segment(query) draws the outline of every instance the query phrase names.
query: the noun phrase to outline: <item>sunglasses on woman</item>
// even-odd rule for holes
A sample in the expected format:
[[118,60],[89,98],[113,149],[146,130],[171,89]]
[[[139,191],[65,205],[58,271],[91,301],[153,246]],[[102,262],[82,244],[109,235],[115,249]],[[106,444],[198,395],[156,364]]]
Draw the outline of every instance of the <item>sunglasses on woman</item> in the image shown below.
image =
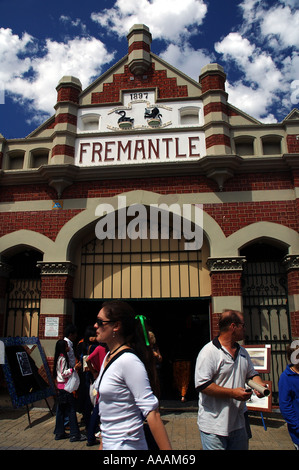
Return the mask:
[[104,325],[104,323],[114,323],[114,321],[111,321],[99,319],[97,317],[95,324],[99,326],[97,327],[100,327]]

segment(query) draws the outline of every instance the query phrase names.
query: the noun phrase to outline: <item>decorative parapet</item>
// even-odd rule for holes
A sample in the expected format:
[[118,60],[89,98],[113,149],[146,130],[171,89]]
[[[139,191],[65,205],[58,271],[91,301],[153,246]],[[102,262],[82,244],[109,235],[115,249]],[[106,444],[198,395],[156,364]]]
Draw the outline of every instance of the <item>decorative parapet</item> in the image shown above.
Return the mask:
[[299,269],[299,255],[286,255],[283,260],[283,264],[286,268],[287,272],[288,271],[291,269]]
[[41,275],[68,275],[73,276],[77,267],[77,266],[72,263],[69,261],[66,261],[62,262],[39,262],[38,261],[37,266],[41,271]]
[[231,271],[242,271],[243,269],[243,265],[244,265],[246,261],[246,257],[240,256],[241,257],[221,258],[209,258],[207,262],[208,269],[212,272]]

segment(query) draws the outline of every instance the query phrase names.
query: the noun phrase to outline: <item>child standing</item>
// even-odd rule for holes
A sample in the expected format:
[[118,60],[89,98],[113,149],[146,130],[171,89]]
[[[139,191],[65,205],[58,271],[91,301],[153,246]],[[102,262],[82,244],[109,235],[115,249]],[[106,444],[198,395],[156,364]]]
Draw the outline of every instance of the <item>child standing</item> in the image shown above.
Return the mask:
[[70,442],[82,441],[87,440],[85,436],[81,435],[78,425],[75,406],[75,400],[73,394],[66,391],[64,388],[73,371],[82,366],[79,362],[74,368],[70,368],[69,365],[68,353],[69,347],[65,340],[58,340],[56,344],[55,350],[53,374],[57,387],[58,395],[56,417],[56,424],[54,432],[55,436],[55,440],[66,439],[68,436],[65,432],[64,424],[66,416],[69,418],[70,432]]

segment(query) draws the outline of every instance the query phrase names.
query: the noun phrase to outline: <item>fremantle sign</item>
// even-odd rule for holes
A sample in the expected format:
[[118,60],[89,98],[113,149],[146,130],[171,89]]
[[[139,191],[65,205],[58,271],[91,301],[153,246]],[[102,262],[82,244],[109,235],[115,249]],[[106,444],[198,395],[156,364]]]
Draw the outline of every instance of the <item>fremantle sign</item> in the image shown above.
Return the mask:
[[145,135],[127,135],[119,138],[115,136],[91,137],[77,138],[75,152],[75,164],[79,166],[96,166],[126,164],[137,164],[167,162],[184,161],[198,159],[204,156],[206,151],[205,147],[204,132],[175,133],[164,133]]

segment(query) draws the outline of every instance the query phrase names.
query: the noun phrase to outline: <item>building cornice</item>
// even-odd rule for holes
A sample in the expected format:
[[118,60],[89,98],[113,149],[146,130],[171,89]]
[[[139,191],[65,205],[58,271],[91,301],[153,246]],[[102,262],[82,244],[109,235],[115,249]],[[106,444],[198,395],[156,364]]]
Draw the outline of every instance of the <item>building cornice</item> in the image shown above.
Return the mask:
[[68,261],[60,262],[42,262],[42,261],[37,263],[37,267],[41,269],[41,275],[68,275],[73,276],[77,267],[77,266],[72,263]]
[[242,157],[230,154],[231,155],[209,155],[192,161],[184,162],[162,162],[158,163],[142,164],[105,165],[96,167],[81,167],[69,164],[44,165],[37,169],[19,170],[0,170],[0,177],[1,185],[42,184],[46,183],[55,188],[60,199],[65,188],[78,181],[88,181],[113,179],[159,177],[189,175],[203,175],[216,181],[221,192],[226,180],[235,176],[241,173],[268,172],[281,172],[299,169],[299,154],[285,154],[281,156],[257,157]]
[[246,257],[242,256],[238,257],[228,257],[222,258],[218,257],[214,258],[208,258],[207,263],[208,269],[212,272],[235,271],[243,271],[243,266],[245,262],[246,264]]
[[292,269],[299,269],[299,255],[286,255],[283,260],[283,264],[285,265],[287,271],[291,270]]

